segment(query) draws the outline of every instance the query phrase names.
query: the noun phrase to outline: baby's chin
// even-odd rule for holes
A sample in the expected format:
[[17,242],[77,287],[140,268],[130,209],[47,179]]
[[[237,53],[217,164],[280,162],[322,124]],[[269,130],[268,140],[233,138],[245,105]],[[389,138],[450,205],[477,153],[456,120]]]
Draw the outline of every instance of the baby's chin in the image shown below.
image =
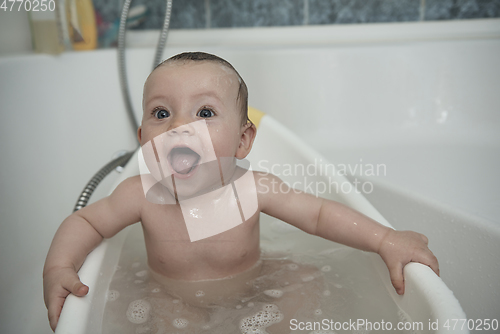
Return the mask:
[[[201,163],[188,173],[182,174],[169,169],[170,174],[162,179],[157,179],[155,188],[153,192],[146,197],[154,203],[161,202],[169,195],[174,199],[175,204],[175,197],[180,201],[207,194],[211,192],[217,193],[218,190],[230,185],[235,177],[237,170],[242,169],[237,167],[236,158],[220,158],[207,162]],[[164,189],[158,189],[159,186]],[[160,200],[156,200],[157,196]]]
[[219,162],[216,160],[198,166],[198,167],[189,178],[180,178],[174,175],[175,190],[179,200],[190,198],[206,194],[207,193],[215,191],[223,187],[225,183],[221,177],[221,171],[219,168]]

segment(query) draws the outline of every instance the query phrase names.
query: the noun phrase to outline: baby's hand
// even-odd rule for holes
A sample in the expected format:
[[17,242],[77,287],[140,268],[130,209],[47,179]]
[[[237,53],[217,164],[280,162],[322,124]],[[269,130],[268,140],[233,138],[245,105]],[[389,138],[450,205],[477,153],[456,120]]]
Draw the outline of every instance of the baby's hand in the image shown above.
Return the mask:
[[429,266],[439,276],[439,267],[437,259],[427,246],[429,241],[425,235],[410,231],[397,231],[391,229],[384,238],[381,243],[378,254],[382,257],[388,268],[390,273],[391,281],[398,294],[404,294],[404,287],[403,270],[404,266],[410,262],[418,262]]
[[43,287],[44,285],[44,298],[46,306],[48,310],[48,314],[50,325],[53,331],[55,331],[61,312],[64,303],[67,296],[71,293],[80,297],[86,295],[90,289],[81,282],[76,272],[73,268],[52,268],[44,272]]

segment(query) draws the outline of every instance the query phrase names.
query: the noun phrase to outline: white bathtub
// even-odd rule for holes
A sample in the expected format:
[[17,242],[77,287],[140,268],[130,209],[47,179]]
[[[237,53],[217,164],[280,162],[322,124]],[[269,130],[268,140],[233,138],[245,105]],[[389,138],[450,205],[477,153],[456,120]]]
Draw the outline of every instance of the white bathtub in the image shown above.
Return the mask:
[[[499,146],[499,59],[499,20],[438,23],[392,24],[328,27],[283,28],[172,32],[165,56],[188,50],[201,50],[215,53],[232,62],[246,80],[250,90],[250,104],[269,113],[334,163],[354,163],[360,158],[376,163],[365,155],[379,150],[387,157],[388,175],[377,179],[374,192],[367,196],[396,228],[410,228],[429,235],[431,248],[440,259],[442,276],[446,284],[451,287],[470,319],[498,318],[500,269],[496,260],[500,243],[499,223],[495,203],[487,204],[488,199],[496,199],[499,179],[494,168],[482,168],[480,176],[494,185],[488,189],[473,181],[460,183],[460,187],[477,186],[480,190],[461,199],[454,189],[440,183],[429,173],[412,174],[403,166],[392,165],[401,153],[395,148],[430,147],[441,149],[435,156],[442,157],[454,146],[471,143],[486,152],[473,162],[480,166],[495,166]],[[128,126],[119,89],[115,53],[111,49],[91,52],[66,53],[58,57],[39,55],[0,59],[0,94],[2,157],[0,206],[2,221],[0,245],[3,256],[1,262],[1,298],[0,333],[50,333],[41,294],[41,271],[48,246],[59,224],[70,212],[85,182],[118,151],[135,147],[135,138]],[[153,49],[144,47],[128,51],[129,76],[135,109],[139,111],[143,83],[152,63]],[[100,188],[94,199],[107,193],[119,175],[112,175]],[[155,38],[141,37],[139,41],[132,36],[131,43],[155,44]],[[472,166],[454,161],[453,170],[457,173]],[[431,198],[448,202],[448,210],[429,202]],[[439,163],[446,173],[448,162],[442,158]],[[459,213],[457,207],[469,212],[469,216]],[[410,189],[400,196],[402,186]],[[377,186],[384,181],[390,186]]]

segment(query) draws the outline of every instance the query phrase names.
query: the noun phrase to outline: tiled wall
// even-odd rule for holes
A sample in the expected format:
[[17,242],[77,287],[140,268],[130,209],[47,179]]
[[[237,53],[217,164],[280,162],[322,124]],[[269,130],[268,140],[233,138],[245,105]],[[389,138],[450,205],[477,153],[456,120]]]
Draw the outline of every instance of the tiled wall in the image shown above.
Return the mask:
[[[171,29],[194,29],[242,27],[283,26],[329,24],[348,24],[382,22],[397,22],[439,20],[447,20],[500,17],[500,0],[173,0]],[[161,28],[165,11],[165,0],[136,0],[132,2],[132,7],[144,3],[148,9],[148,18],[135,29],[157,29]],[[112,22],[119,17],[123,0],[93,0],[96,10],[105,22]]]

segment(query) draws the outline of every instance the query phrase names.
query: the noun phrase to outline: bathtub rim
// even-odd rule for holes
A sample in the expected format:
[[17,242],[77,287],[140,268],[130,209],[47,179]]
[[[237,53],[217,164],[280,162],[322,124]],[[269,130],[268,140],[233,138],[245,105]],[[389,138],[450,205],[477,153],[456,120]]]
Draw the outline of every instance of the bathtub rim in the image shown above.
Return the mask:
[[[288,47],[346,46],[358,44],[379,44],[444,41],[449,40],[467,40],[500,39],[500,18],[436,21],[423,21],[380,23],[292,26],[280,27],[221,28],[201,29],[175,29],[170,31],[166,48],[196,48],[217,47],[246,48],[263,47],[269,49]],[[128,30],[126,38],[127,48],[155,48],[160,34],[160,30]],[[21,60],[26,57],[47,57],[51,58],[70,53],[91,53],[109,50],[114,48],[106,48],[87,51],[65,51],[59,55],[42,54],[30,52],[0,55],[0,62],[12,60]]]
[[[190,47],[194,46],[203,47],[265,47],[270,48],[285,47],[334,45],[402,43],[426,41],[485,39],[500,39],[500,18],[488,18],[453,21],[424,21],[356,24],[315,25],[276,27],[222,28],[200,29],[202,30],[182,29],[170,31],[167,47]],[[139,47],[155,47],[160,34],[159,30],[127,31],[127,46],[132,48]]]

